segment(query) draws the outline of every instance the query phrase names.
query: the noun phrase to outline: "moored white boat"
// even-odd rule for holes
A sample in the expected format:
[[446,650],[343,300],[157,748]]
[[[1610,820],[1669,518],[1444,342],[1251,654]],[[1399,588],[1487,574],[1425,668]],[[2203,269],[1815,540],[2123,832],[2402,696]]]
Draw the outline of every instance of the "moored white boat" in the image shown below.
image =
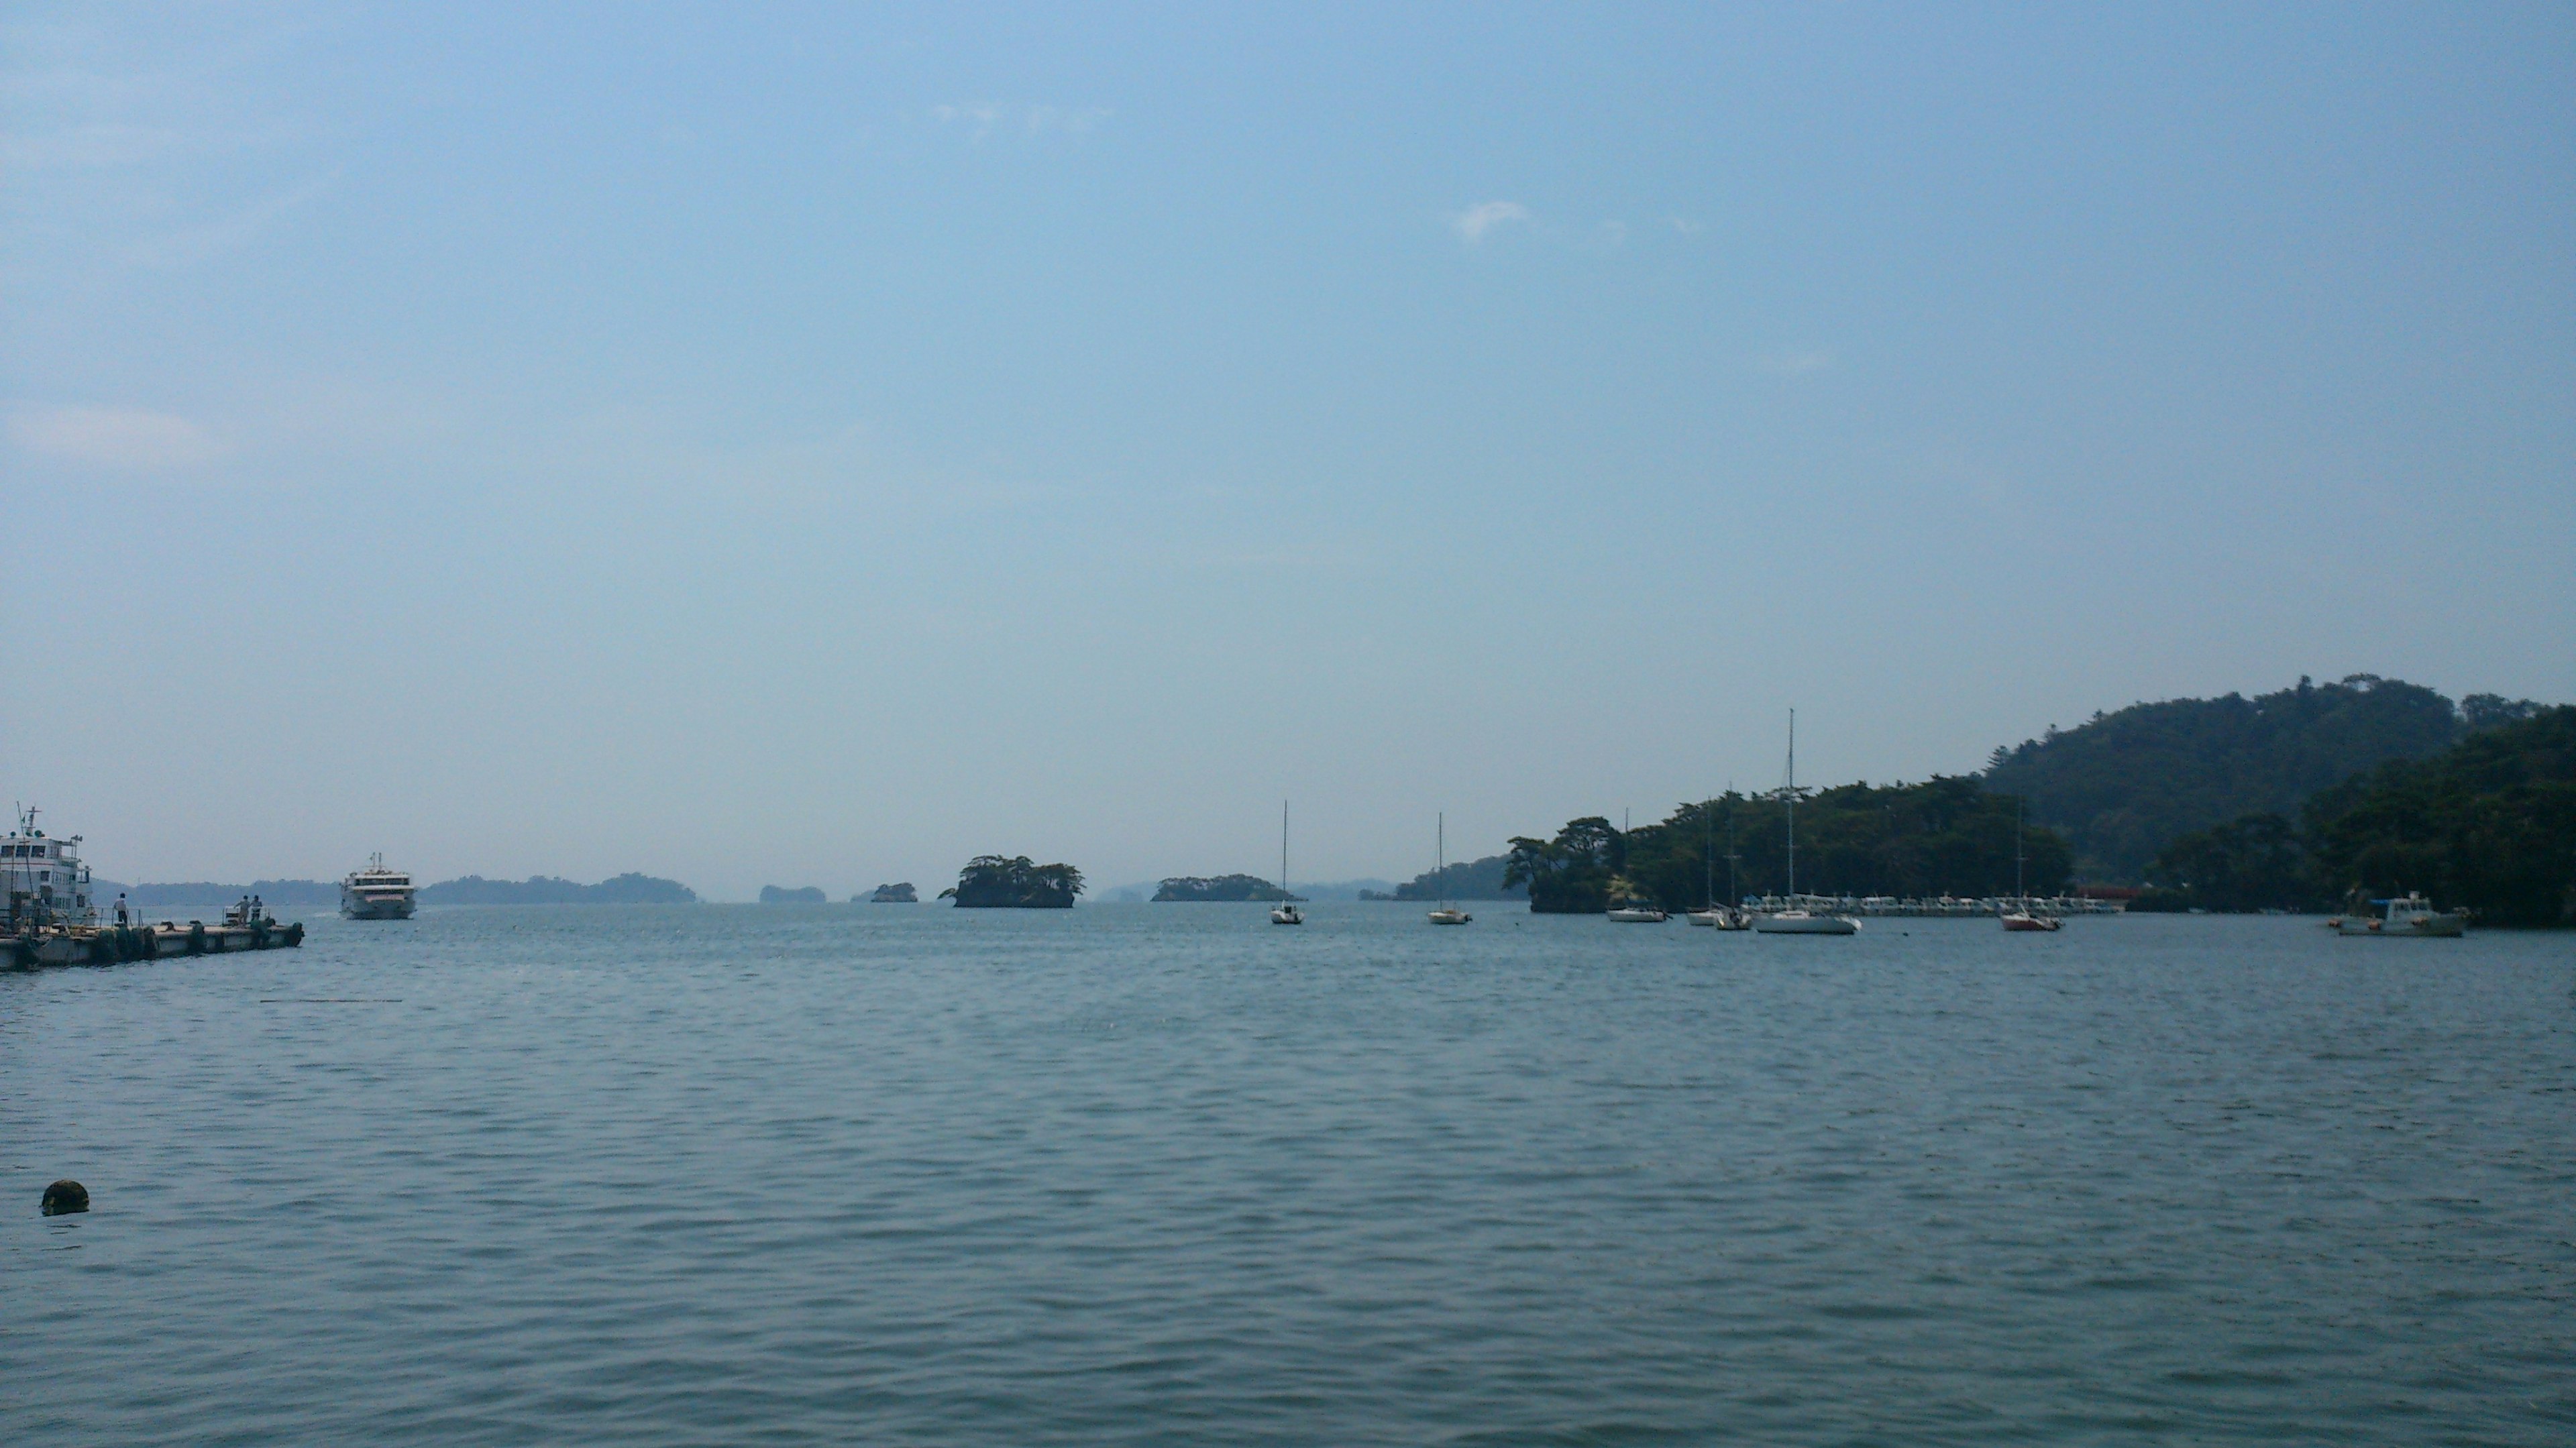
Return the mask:
[[[1429,923],[1438,926],[1462,926],[1472,922],[1472,915],[1448,901],[1445,896],[1427,916]],[[1433,878],[1435,885],[1445,889],[1445,812],[1438,816],[1436,825],[1435,868]]]
[[2358,937],[2456,938],[2464,935],[2468,917],[2465,912],[2438,912],[2422,894],[2411,891],[2408,895],[2369,902],[2384,907],[2382,916],[2352,915],[2338,917],[2332,922],[2340,935]]
[[1748,929],[1750,923],[1744,912],[1727,907],[1713,906],[1704,910],[1689,912],[1686,917],[1689,924],[1698,927],[1709,927],[1722,930],[1739,931]]
[[1283,800],[1282,815],[1282,865],[1280,887],[1283,898],[1270,913],[1270,921],[1275,925],[1303,925],[1303,914],[1288,888],[1288,803]]
[[1607,920],[1618,923],[1665,923],[1669,918],[1668,912],[1656,907],[1632,904],[1627,904],[1607,910]]
[[[1850,936],[1858,933],[1859,923],[1846,917],[1816,913],[1796,906],[1756,916],[1751,924],[1755,933],[1780,935]],[[1795,805],[1798,793],[1794,780],[1795,760],[1795,710],[1791,710],[1785,782],[1780,794],[1784,807],[1786,829],[1788,894],[1791,900],[1797,899],[1796,880]]]
[[1751,928],[1757,933],[1779,935],[1849,936],[1859,932],[1859,923],[1844,917],[1814,914],[1803,909],[1792,909],[1755,917]]

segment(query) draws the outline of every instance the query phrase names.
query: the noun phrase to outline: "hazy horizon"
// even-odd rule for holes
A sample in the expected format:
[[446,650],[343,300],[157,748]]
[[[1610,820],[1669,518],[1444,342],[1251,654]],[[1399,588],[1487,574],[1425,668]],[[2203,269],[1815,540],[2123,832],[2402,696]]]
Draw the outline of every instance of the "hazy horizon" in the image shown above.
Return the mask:
[[1416,7],[1359,13],[655,7],[232,10],[35,4],[0,26],[0,471],[14,536],[0,784],[122,882],[336,877],[376,850],[422,878],[658,874],[727,900],[777,886],[942,885],[987,850],[1074,863],[1100,888],[1176,874],[1277,873],[1279,801],[1295,801],[1294,879],[1409,878],[1429,867],[1437,812],[1460,859],[1586,813],[1659,819],[1680,800],[1776,784],[1792,705],[1804,782],[1977,771],[1991,750],[2138,700],[2266,691],[2365,671],[2461,694],[2576,699],[2576,11],[2561,7],[2052,10]]

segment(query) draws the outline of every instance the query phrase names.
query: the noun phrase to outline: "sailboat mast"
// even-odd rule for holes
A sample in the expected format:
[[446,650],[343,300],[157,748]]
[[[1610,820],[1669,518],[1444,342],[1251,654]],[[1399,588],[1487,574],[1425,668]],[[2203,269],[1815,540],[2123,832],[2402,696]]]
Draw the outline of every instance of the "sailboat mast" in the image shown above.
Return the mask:
[[1283,897],[1288,897],[1291,893],[1288,888],[1288,834],[1289,824],[1288,801],[1283,800],[1282,815],[1281,879],[1280,886]]
[[1793,707],[1790,714],[1787,766],[1787,783],[1784,790],[1787,824],[1787,862],[1788,892],[1791,897],[1796,896],[1794,811],[1795,801],[1795,712]]
[[2026,888],[2024,879],[2026,834],[2026,799],[2017,796],[2016,847],[2016,899],[2026,898]]

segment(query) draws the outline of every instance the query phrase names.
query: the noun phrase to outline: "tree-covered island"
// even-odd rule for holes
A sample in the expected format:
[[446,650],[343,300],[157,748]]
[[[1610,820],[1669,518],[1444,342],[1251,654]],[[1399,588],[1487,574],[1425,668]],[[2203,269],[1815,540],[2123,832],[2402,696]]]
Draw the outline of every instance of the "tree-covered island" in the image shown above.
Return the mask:
[[1274,883],[1248,874],[1230,874],[1217,877],[1171,877],[1162,879],[1152,901],[1157,902],[1281,902],[1302,899],[1290,894]]
[[[2015,889],[2017,844],[2028,856],[2021,875],[2030,894],[2053,894],[2065,888],[2072,858],[2064,839],[2036,824],[2020,830],[2013,798],[1991,793],[1974,778],[1937,777],[1924,783],[1877,786],[1860,783],[1801,793],[1797,814],[1799,890],[1824,895],[1979,898],[2009,894]],[[1785,893],[1788,881],[1784,803],[1776,794],[1752,797],[1731,792],[1709,802],[1684,804],[1664,821],[1623,832],[1598,815],[1569,821],[1552,839],[1513,837],[1503,876],[1505,885],[1527,887],[1533,913],[1601,913],[1620,900],[1654,904],[1673,911],[1729,898],[1730,860],[1737,897]]]
[[1034,865],[1029,857],[977,856],[961,870],[958,884],[941,892],[940,898],[953,899],[960,908],[1070,908],[1085,886],[1080,871],[1066,864]]

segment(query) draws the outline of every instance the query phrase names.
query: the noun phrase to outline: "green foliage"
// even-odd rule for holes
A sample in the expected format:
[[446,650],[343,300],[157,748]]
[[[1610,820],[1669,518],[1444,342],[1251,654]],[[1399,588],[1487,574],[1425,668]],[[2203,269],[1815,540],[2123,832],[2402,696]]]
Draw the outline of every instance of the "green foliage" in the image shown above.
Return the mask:
[[1272,882],[1247,874],[1231,874],[1218,877],[1174,877],[1163,879],[1152,899],[1156,902],[1200,902],[1285,901],[1299,899]]
[[1511,857],[1504,854],[1466,862],[1451,863],[1438,872],[1427,872],[1398,887],[1389,898],[1406,901],[1473,900],[1495,900],[1526,898],[1525,886],[1504,883]]
[[940,898],[954,898],[959,908],[1070,908],[1085,885],[1080,871],[1065,864],[1034,865],[1029,857],[975,856],[961,871],[958,885],[942,892]]
[[1533,913],[1604,913],[1609,907],[1609,884],[1625,858],[1622,833],[1610,826],[1605,817],[1594,816],[1569,821],[1550,842],[1528,837],[1512,837],[1506,858],[1503,886],[1527,888]]
[[2319,881],[2333,893],[2377,898],[2419,889],[2444,908],[2467,907],[2484,923],[2532,926],[2576,924],[2576,706],[2558,706],[2481,729],[2438,758],[2418,763],[2393,763],[2316,795],[2305,812],[2309,847]]
[[2296,815],[2307,796],[2389,760],[2426,758],[2448,747],[2468,730],[2501,724],[2538,707],[2480,694],[2456,711],[2445,697],[2425,687],[2355,674],[2338,683],[2317,685],[2303,678],[2297,687],[2249,699],[2236,695],[2137,704],[2009,749],[1997,749],[1984,778],[1988,789],[2029,799],[2032,819],[2066,833],[2086,878],[2129,881],[2139,879],[2151,860],[2180,837],[2254,814]]
[[[1848,785],[1820,791],[1799,801],[1797,883],[1804,892],[1856,896],[1988,896],[2011,893],[2015,884],[2016,804],[1967,777],[1937,777],[1920,785]],[[1671,910],[1710,904],[1710,876],[1720,899],[1728,893],[1730,838],[1734,841],[1736,887],[1741,896],[1786,892],[1788,883],[1785,807],[1776,795],[1754,798],[1732,793],[1710,802],[1684,805],[1665,821],[1621,833],[1600,816],[1571,821],[1552,842],[1516,836],[1503,879],[1510,884],[1526,884],[1536,913],[1593,913],[1605,910],[1622,889]],[[2062,837],[2033,824],[2024,840],[2026,888],[2033,894],[2055,893],[2069,877],[2070,852]]]
[[2157,902],[2136,909],[2200,907],[2212,911],[2247,912],[2268,908],[2299,910],[2321,903],[2319,889],[2297,826],[2287,817],[2273,813],[2258,813],[2178,838],[2152,861],[2146,874],[2156,887]]

